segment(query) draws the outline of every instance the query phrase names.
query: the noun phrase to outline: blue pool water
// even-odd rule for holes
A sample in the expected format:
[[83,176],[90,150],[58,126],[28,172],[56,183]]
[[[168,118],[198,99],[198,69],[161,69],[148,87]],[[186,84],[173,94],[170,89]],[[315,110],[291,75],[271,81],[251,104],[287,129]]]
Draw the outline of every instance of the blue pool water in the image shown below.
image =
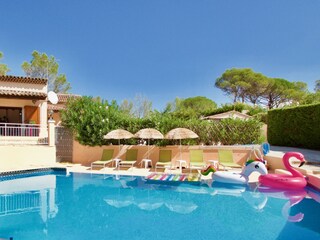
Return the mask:
[[184,183],[169,185],[157,182],[149,182],[139,177],[119,177],[103,175],[73,174],[67,176],[63,174],[47,173],[11,178],[0,179],[0,237],[26,240],[31,239],[137,239],[240,239],[320,239],[320,226],[319,222],[320,214],[319,193],[309,189],[297,192],[260,192],[255,190],[254,186],[248,187],[233,186],[204,182],[198,185]]

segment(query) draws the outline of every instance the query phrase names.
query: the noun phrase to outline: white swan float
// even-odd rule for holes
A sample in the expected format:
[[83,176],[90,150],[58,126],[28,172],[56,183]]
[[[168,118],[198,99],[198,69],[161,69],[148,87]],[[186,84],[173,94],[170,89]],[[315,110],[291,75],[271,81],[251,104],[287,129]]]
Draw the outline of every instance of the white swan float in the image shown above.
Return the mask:
[[232,172],[228,171],[217,171],[213,166],[209,166],[204,170],[200,172],[204,175],[208,175],[211,172],[213,172],[212,177],[213,180],[217,182],[229,183],[234,184],[247,184],[250,176],[252,172],[258,172],[262,175],[264,175],[268,173],[267,169],[263,161],[259,160],[248,160],[241,173]]

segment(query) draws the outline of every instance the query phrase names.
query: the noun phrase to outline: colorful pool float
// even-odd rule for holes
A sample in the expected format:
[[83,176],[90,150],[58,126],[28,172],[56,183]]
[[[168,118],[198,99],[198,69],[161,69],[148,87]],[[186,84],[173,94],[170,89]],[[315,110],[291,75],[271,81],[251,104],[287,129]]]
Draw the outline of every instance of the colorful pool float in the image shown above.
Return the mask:
[[202,171],[203,175],[207,174],[208,176],[209,172],[213,172],[212,177],[213,180],[217,182],[236,184],[247,184],[247,183],[252,172],[256,171],[263,175],[268,173],[267,169],[263,161],[261,160],[247,160],[246,164],[241,173],[232,172],[228,171],[217,171],[212,167],[209,166],[206,170]]
[[291,174],[292,175],[284,174],[270,174],[264,175],[259,177],[259,181],[263,187],[264,186],[265,186],[273,188],[284,189],[299,189],[304,188],[307,184],[307,182],[305,178],[302,173],[292,167],[289,161],[290,158],[293,157],[297,158],[302,163],[298,166],[301,167],[305,162],[304,155],[298,152],[288,152],[286,153],[285,153],[282,160],[285,167]]
[[200,181],[200,180],[199,176],[191,174],[162,174],[152,173],[145,178],[148,180],[160,181],[177,182],[177,181],[184,182],[182,181],[191,182],[195,182]]

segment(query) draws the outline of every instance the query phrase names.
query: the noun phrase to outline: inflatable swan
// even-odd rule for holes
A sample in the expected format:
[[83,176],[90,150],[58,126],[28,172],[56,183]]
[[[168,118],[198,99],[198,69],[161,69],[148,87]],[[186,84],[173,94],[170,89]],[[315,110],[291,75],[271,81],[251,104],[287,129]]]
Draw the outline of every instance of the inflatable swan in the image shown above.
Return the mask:
[[252,172],[256,171],[263,175],[267,173],[267,169],[263,161],[259,160],[250,160],[246,162],[246,164],[241,173],[230,172],[226,171],[216,171],[216,170],[213,166],[209,166],[204,170],[200,172],[204,175],[208,175],[211,172],[213,172],[212,178],[214,181],[226,183],[239,184],[247,184],[250,176]]
[[288,152],[286,153],[285,153],[282,160],[283,160],[284,165],[286,168],[291,174],[292,175],[284,174],[269,174],[262,176],[259,177],[259,182],[260,182],[262,186],[264,186],[281,189],[299,189],[304,188],[307,184],[307,182],[303,175],[298,171],[291,166],[289,160],[292,157],[294,157],[301,161],[300,168],[305,162],[304,156],[301,153],[297,152]]

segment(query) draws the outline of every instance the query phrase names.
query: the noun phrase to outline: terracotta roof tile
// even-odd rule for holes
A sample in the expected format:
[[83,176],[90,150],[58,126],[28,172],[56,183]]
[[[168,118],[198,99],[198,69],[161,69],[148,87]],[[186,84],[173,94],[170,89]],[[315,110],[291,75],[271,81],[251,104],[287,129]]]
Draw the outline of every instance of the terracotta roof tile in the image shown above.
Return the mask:
[[47,109],[50,110],[54,110],[58,111],[61,110],[66,109],[66,106],[64,105],[56,105],[50,104],[48,103]]
[[13,97],[19,97],[34,98],[45,99],[47,96],[47,94],[43,92],[28,91],[14,90],[10,90],[0,89],[0,96]]
[[80,95],[70,94],[63,94],[59,93],[57,94],[58,98],[58,103],[57,105],[53,104],[52,104],[48,102],[48,110],[52,110],[59,111],[65,109],[66,109],[65,103],[67,103],[68,99],[72,98],[76,98],[81,97]]
[[37,78],[26,77],[14,76],[7,75],[5,76],[0,76],[0,81],[7,82],[27,83],[30,84],[37,84],[46,85],[47,83],[47,79]]
[[68,99],[72,98],[76,98],[81,97],[80,95],[70,94],[63,94],[59,93],[57,94],[58,98],[58,102],[61,103],[65,103],[69,100]]

